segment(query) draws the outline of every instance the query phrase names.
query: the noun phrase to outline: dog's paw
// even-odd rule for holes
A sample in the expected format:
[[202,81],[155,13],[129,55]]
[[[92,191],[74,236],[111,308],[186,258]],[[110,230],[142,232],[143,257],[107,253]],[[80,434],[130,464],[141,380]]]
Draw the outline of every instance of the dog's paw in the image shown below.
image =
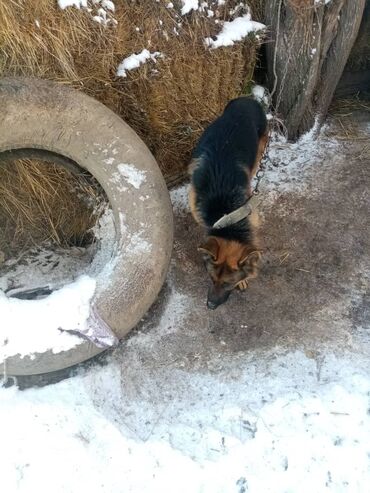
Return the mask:
[[242,291],[247,289],[248,287],[248,281],[246,280],[242,280],[244,281],[240,281],[237,286],[238,288],[238,289]]

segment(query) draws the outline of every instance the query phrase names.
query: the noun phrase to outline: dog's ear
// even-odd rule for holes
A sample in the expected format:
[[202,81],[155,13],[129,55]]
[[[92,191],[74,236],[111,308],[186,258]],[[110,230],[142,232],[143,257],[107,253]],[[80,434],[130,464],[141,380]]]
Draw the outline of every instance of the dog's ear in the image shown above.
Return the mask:
[[261,252],[257,250],[253,250],[251,251],[250,247],[246,247],[243,252],[241,257],[238,263],[240,268],[241,267],[248,267],[253,271],[257,266],[261,258]]
[[198,247],[198,251],[206,255],[209,255],[213,260],[217,260],[219,249],[219,244],[217,238],[213,237],[209,237],[206,242],[205,244],[201,245]]

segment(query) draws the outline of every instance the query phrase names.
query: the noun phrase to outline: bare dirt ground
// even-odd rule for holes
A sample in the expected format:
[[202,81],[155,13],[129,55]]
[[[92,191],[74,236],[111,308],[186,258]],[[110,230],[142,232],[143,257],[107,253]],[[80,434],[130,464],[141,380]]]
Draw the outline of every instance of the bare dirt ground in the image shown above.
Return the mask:
[[[261,240],[264,251],[263,264],[258,279],[252,282],[247,292],[235,292],[228,302],[213,312],[208,310],[205,305],[208,281],[201,259],[196,249],[202,238],[203,232],[194,222],[184,206],[184,190],[174,192],[176,223],[174,254],[168,283],[156,305],[147,316],[145,321],[122,349],[126,366],[132,371],[130,356],[133,350],[136,362],[141,357],[154,365],[178,364],[196,368],[221,363],[224,355],[255,355],[278,347],[287,350],[302,349],[316,360],[326,346],[339,350],[353,346],[370,354],[370,344],[364,340],[370,319],[369,279],[370,261],[370,176],[369,117],[366,113],[358,113],[346,122],[356,134],[347,139],[341,132],[341,124],[334,120],[316,143],[309,141],[296,146],[272,144],[271,156],[277,169],[269,168],[261,191],[259,208],[262,221]],[[153,344],[147,347],[139,341],[151,336]],[[163,319],[168,321],[167,331],[163,331]],[[160,325],[161,329],[156,339],[156,330]]]
[[[264,253],[262,266],[258,279],[252,282],[247,292],[234,292],[227,303],[212,312],[205,307],[208,281],[197,247],[205,234],[194,222],[187,207],[187,185],[172,192],[175,218],[175,239],[173,257],[167,281],[158,300],[140,324],[113,354],[113,358],[122,364],[122,374],[144,386],[151,386],[149,374],[160,373],[160,368],[180,367],[193,371],[222,367],[224,359],[241,357],[256,360],[276,352],[302,350],[320,366],[320,361],[327,350],[338,351],[349,349],[370,355],[369,329],[370,319],[370,150],[369,146],[370,116],[367,111],[358,111],[344,116],[332,116],[317,141],[310,135],[297,144],[273,142],[269,150],[271,161],[262,184],[258,207],[261,222],[260,239]],[[53,381],[51,376],[27,378],[25,384]]]

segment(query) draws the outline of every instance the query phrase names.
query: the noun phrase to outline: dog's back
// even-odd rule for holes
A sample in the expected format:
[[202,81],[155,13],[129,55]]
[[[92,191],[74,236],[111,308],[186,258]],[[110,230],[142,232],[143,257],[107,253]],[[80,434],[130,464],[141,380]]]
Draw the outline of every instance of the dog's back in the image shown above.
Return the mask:
[[196,203],[194,205],[203,223],[209,228],[221,217],[242,206],[247,198],[248,183],[254,174],[261,140],[266,137],[267,123],[264,112],[259,103],[252,99],[245,97],[241,97],[231,101],[226,107],[222,115],[218,118],[205,130],[193,152],[192,181]]

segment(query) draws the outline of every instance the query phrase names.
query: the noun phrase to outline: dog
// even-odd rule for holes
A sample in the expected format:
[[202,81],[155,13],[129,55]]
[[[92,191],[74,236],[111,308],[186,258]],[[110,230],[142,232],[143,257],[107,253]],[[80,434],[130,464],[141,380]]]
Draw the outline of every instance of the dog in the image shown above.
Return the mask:
[[226,301],[235,288],[244,289],[248,286],[248,280],[256,277],[261,254],[257,238],[258,217],[251,209],[249,201],[252,195],[251,182],[257,171],[268,141],[267,120],[263,108],[256,100],[246,97],[240,97],[229,102],[222,115],[206,128],[194,149],[189,167],[190,181],[189,201],[191,212],[196,222],[207,230],[207,238],[204,244],[198,247],[198,251],[202,253],[206,269],[211,279],[211,284],[208,292],[207,305],[209,309],[214,309]]

